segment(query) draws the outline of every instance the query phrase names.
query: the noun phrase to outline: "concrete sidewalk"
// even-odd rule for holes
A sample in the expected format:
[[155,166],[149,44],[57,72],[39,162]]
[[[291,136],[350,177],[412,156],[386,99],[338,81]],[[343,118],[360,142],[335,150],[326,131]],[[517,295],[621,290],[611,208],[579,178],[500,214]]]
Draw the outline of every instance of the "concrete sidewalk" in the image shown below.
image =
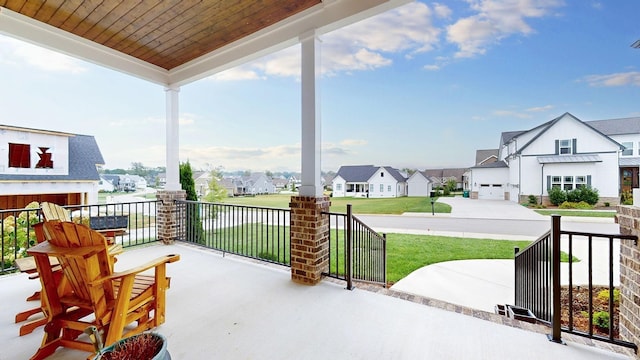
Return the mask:
[[[514,260],[460,260],[434,264],[416,270],[392,286],[393,290],[424,296],[471,308],[492,312],[496,304],[514,303]],[[532,210],[510,201],[490,200],[481,200],[458,197],[444,197],[437,200],[452,206],[451,217],[464,219],[469,218],[539,220],[548,220],[550,217],[537,214]],[[588,284],[588,247],[585,242],[575,241],[572,254],[583,261],[573,263],[573,282],[577,285]],[[606,256],[595,256],[593,264],[593,283],[599,285],[608,285],[608,261]],[[535,241],[536,237],[514,236],[498,234],[448,233],[440,232],[433,232],[425,235],[437,235],[475,238],[512,239]],[[593,245],[593,254],[608,254],[608,243],[602,239],[595,239]],[[568,263],[563,263],[561,283],[568,284]],[[614,267],[614,285],[619,285],[619,264]],[[568,253],[568,239],[563,237],[560,249]],[[613,258],[619,260],[619,243],[615,243]],[[386,232],[404,232],[400,229],[385,229]]]

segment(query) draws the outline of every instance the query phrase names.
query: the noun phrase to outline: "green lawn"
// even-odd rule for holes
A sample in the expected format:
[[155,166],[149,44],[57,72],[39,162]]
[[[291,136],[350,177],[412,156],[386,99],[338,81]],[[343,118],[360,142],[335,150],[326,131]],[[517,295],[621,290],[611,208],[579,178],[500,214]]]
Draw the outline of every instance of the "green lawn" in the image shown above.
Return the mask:
[[531,242],[527,241],[495,240],[436,236],[401,234],[387,234],[387,274],[389,282],[394,283],[408,275],[412,272],[424,266],[445,261],[473,259],[514,259],[514,247],[524,248]]
[[563,216],[588,217],[593,217],[614,218],[616,213],[615,211],[601,211],[579,210],[570,210],[552,209],[554,210],[546,209],[540,209],[534,211],[542,215],[548,215],[557,214]]
[[[426,197],[401,197],[399,198],[385,198],[381,199],[361,198],[331,198],[331,211],[345,213],[347,204],[352,204],[352,209],[355,214],[401,214],[405,212],[432,212],[430,198]],[[272,195],[260,195],[253,197],[244,197],[224,198],[223,203],[264,207],[289,208],[291,194],[274,194]],[[439,213],[451,213],[451,207],[447,204],[434,202],[434,212]]]

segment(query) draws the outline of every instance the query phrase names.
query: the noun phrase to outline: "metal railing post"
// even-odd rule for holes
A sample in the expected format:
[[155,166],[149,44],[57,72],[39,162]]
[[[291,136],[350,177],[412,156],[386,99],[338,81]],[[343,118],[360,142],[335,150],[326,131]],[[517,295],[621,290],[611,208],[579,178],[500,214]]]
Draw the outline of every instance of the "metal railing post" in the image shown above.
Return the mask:
[[347,203],[346,229],[346,261],[345,268],[346,266],[347,290],[353,290],[352,277],[352,270],[353,266],[352,261],[352,225],[353,221],[352,214],[352,205]]
[[552,243],[552,252],[551,256],[552,266],[552,333],[548,335],[549,340],[558,343],[563,343],[561,336],[561,296],[560,273],[560,239],[561,241],[560,225],[561,215],[553,214],[552,219],[551,237]]

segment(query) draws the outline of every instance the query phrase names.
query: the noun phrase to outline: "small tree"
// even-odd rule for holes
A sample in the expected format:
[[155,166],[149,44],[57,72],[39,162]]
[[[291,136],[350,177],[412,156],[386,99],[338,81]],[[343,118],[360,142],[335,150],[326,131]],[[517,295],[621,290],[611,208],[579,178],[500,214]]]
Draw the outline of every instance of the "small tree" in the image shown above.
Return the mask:
[[[186,217],[187,221],[186,226],[186,237],[188,241],[204,244],[204,231],[202,225],[200,213],[200,205],[191,203],[186,205]],[[195,187],[195,182],[193,178],[193,173],[189,161],[185,163],[180,163],[180,181],[182,189],[186,191],[186,200],[197,201],[198,199]]]
[[449,192],[455,191],[456,187],[457,187],[457,183],[456,179],[451,178],[447,180],[445,184],[445,193],[448,189]]
[[567,200],[566,192],[558,187],[552,187],[552,188],[548,190],[549,201],[554,205],[558,206]]

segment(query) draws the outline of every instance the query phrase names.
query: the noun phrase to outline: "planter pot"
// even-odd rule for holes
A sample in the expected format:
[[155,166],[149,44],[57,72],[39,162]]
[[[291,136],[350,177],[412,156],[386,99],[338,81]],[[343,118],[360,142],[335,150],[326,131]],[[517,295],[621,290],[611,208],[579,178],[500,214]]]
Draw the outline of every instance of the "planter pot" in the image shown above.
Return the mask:
[[529,309],[512,305],[507,305],[507,316],[516,320],[525,321],[531,323],[536,323],[537,320],[535,316]]
[[[127,357],[114,357],[118,359],[124,358],[142,360],[171,360],[171,357],[167,349],[167,342],[165,337],[158,333],[142,333],[125,338],[101,350],[92,360],[97,360],[112,359],[110,353],[114,353],[119,351],[123,351],[123,354],[127,354]],[[135,354],[131,354],[124,350],[131,346],[131,342],[139,341],[142,336],[150,336],[161,343],[160,348],[155,353],[151,355],[153,357],[141,357]]]

